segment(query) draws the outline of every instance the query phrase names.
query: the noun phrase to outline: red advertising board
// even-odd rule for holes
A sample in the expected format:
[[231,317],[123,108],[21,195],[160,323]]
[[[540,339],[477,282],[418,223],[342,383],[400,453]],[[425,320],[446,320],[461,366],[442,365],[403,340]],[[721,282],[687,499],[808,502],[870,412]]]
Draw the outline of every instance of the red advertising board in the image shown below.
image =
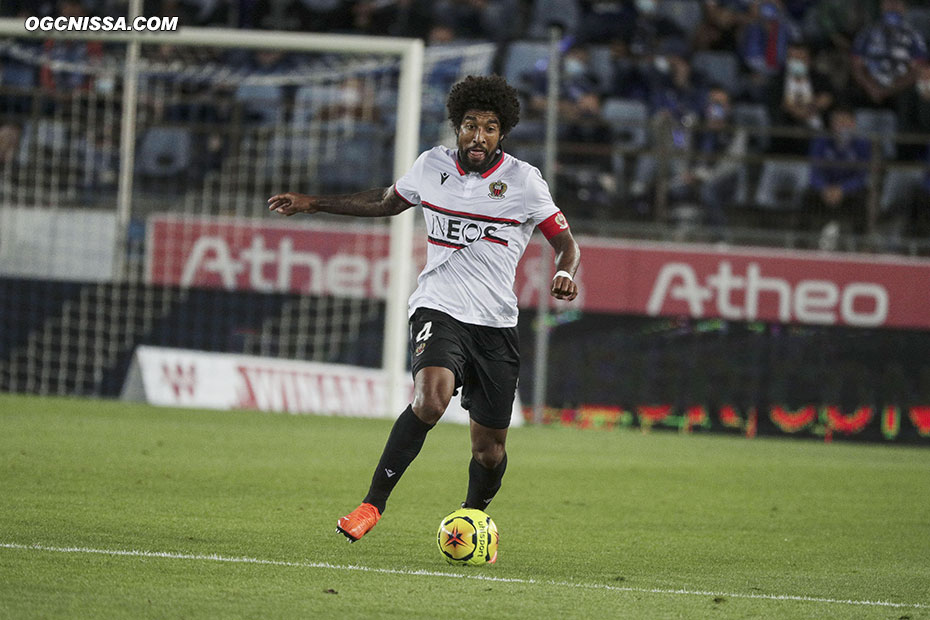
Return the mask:
[[[799,251],[735,248],[682,244],[614,241],[579,236],[583,257],[578,277],[582,294],[571,307],[593,312],[774,322],[861,327],[904,327],[930,329],[930,260]],[[388,284],[388,239],[386,228],[338,226],[289,220],[274,223],[247,219],[154,216],[148,224],[147,271],[149,283],[270,292],[296,292],[361,297],[385,297]],[[544,242],[535,240],[519,266],[515,286],[522,307],[533,307],[536,302],[540,250]],[[417,243],[417,262],[422,266],[426,245]],[[548,248],[543,265],[553,267]]]

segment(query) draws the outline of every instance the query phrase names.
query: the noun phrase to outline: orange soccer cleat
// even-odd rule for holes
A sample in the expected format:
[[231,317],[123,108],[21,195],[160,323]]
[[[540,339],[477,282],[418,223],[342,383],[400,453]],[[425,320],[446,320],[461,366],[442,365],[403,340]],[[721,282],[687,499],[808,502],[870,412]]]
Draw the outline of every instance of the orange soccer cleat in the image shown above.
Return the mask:
[[347,515],[339,519],[337,523],[337,532],[344,534],[350,543],[358,540],[374,527],[381,517],[381,513],[374,505],[367,503],[363,503],[358,507]]

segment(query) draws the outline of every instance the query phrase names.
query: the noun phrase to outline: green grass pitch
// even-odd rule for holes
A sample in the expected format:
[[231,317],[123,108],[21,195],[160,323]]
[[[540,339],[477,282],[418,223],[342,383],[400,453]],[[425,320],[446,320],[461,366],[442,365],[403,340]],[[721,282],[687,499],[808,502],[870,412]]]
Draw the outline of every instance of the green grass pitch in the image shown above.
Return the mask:
[[353,546],[334,532],[335,520],[361,500],[390,427],[391,421],[236,412],[183,411],[106,401],[0,395],[0,617],[255,618],[930,618],[930,451],[924,448],[625,431],[587,431],[536,427],[512,429],[509,440],[510,463],[502,491],[489,510],[502,532],[499,564],[470,570],[448,566],[439,558],[434,537],[440,518],[457,507],[465,494],[468,453],[468,430],[456,425],[438,425],[399,485],[379,526]]

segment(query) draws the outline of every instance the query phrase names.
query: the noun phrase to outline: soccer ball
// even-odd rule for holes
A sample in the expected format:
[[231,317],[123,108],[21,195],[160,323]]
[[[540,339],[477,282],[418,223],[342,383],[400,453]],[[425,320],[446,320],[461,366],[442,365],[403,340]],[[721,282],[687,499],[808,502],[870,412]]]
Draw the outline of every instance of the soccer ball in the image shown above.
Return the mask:
[[440,553],[450,564],[475,566],[496,562],[499,539],[497,527],[489,515],[477,509],[462,508],[453,512],[441,520],[437,536],[437,542]]

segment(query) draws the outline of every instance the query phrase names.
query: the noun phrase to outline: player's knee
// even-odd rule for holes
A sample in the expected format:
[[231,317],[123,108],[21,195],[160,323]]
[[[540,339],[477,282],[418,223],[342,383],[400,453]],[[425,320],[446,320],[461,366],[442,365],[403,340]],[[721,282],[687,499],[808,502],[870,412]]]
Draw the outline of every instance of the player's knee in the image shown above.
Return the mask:
[[416,394],[412,407],[415,415],[423,421],[429,424],[436,424],[444,413],[452,397],[438,392],[430,392],[432,393]]
[[505,453],[505,448],[503,443],[493,442],[480,442],[472,446],[472,454],[475,460],[481,465],[487,469],[494,469],[503,461]]

